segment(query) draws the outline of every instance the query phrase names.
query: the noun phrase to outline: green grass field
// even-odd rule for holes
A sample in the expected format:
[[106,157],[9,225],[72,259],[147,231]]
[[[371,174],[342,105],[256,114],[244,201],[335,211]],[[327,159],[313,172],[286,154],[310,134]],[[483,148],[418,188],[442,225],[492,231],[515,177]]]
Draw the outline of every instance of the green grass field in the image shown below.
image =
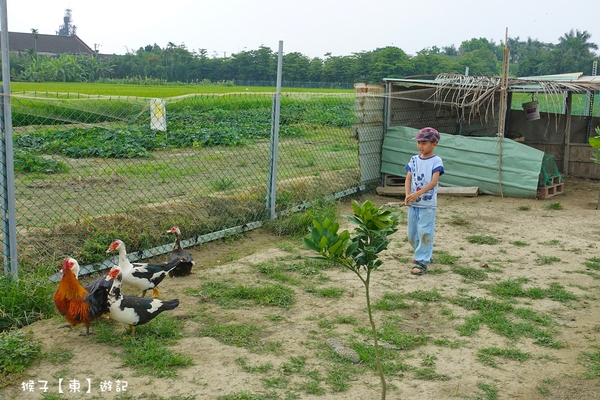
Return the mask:
[[[34,93],[38,95],[45,93],[62,97],[59,93],[73,93],[89,95],[110,96],[123,96],[151,98],[167,98],[195,94],[217,94],[247,92],[260,93],[276,92],[274,87],[260,87],[250,86],[246,92],[246,87],[215,85],[208,86],[200,85],[141,85],[125,84],[50,82],[39,83],[25,82],[11,82],[11,92],[15,94]],[[562,112],[562,96],[539,95],[540,112]],[[282,88],[282,92],[342,93],[354,93],[353,89],[324,89],[302,88]],[[583,115],[586,104],[586,95],[576,93],[573,97],[573,115]],[[522,103],[531,101],[531,94],[515,93],[513,96],[512,109],[522,109]],[[597,94],[594,105],[594,116],[600,112],[600,99]]]
[[[11,92],[17,94],[25,92],[72,93],[78,93],[91,95],[116,96],[148,97],[165,98],[197,93],[201,94],[246,92],[246,87],[213,85],[215,86],[191,85],[144,85],[122,84],[87,83],[72,83],[50,82],[41,83],[19,82],[11,82]],[[345,93],[351,93],[355,90],[347,89],[314,89],[292,88],[282,88],[282,92]],[[248,87],[248,92],[275,92],[275,87],[254,87]]]

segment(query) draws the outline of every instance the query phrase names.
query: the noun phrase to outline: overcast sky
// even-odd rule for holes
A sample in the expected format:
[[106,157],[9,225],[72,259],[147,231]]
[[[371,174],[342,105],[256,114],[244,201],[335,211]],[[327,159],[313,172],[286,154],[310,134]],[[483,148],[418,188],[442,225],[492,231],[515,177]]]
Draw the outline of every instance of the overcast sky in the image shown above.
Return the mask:
[[419,1],[393,0],[293,0],[219,0],[215,1],[185,0],[158,1],[154,0],[66,0],[7,0],[8,30],[14,32],[29,32],[36,28],[40,34],[56,34],[63,20],[66,9],[72,9],[72,22],[79,37],[92,48],[108,54],[121,54],[155,43],[164,48],[170,42],[179,45],[184,44],[190,52],[205,48],[209,55],[227,56],[242,51],[257,50],[262,44],[277,53],[279,41],[283,41],[283,53],[299,52],[306,56],[323,58],[327,52],[335,56],[343,56],[362,51],[370,51],[387,46],[396,46],[411,55],[427,47],[460,46],[462,41],[474,38],[485,38],[503,45],[507,27],[509,37],[524,40],[529,38],[556,44],[559,38],[572,29],[586,30],[591,36],[590,41],[600,45],[600,6],[598,0],[561,1],[557,0],[509,0],[501,1],[479,0],[423,0]]

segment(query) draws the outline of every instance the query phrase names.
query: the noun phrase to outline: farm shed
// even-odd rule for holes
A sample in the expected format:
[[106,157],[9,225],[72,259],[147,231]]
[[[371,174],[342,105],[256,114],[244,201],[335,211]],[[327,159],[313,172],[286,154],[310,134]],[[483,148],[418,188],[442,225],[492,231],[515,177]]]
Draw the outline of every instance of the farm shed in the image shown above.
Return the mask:
[[[536,197],[541,166],[553,158],[557,168],[563,175],[596,179],[600,179],[600,168],[591,159],[592,148],[588,143],[588,138],[600,124],[600,118],[593,115],[594,93],[600,91],[600,77],[583,76],[579,73],[538,77],[508,78],[506,84],[506,107],[502,107],[501,77],[473,77],[461,75],[439,75],[433,79],[384,79],[384,85],[355,85],[359,96],[357,102],[357,122],[355,133],[359,139],[359,156],[364,181],[375,178],[372,166],[380,161],[379,178],[384,174],[405,176],[404,166],[411,155],[416,153],[416,148],[411,139],[419,128],[432,125],[442,133],[442,139],[436,150],[444,159],[447,171],[440,181],[443,186],[478,186],[486,193],[522,197]],[[531,101],[528,96],[532,99],[543,98],[551,110],[528,115],[524,109],[512,109],[510,105],[514,103],[518,106]],[[586,115],[573,115],[573,94],[578,94],[577,101],[588,103],[579,107]],[[501,123],[500,107],[506,110]],[[376,149],[380,151],[378,159]]]
[[26,54],[32,48],[38,55],[55,56],[62,54],[81,54],[92,55],[97,53],[85,43],[76,35],[68,36],[64,36],[44,34],[38,34],[15,32],[8,32],[9,40],[9,50],[22,54]]

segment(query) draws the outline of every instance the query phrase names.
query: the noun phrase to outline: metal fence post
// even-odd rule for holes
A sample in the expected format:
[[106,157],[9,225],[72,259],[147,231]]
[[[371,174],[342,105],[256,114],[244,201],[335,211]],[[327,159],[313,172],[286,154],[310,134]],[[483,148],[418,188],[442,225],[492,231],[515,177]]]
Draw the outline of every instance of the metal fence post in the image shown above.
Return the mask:
[[271,220],[272,219],[276,218],[276,194],[277,172],[278,150],[279,133],[280,113],[281,90],[282,74],[282,63],[283,41],[279,41],[278,59],[276,92],[273,98],[273,112],[271,132],[271,141],[269,171],[269,180],[267,202],[267,208],[269,211]]
[[14,168],[12,134],[12,123],[10,89],[10,77],[9,46],[7,22],[7,11],[6,0],[0,0],[1,45],[2,65],[2,99],[2,131],[3,147],[1,152],[2,184],[2,229],[4,265],[5,275],[12,275],[13,278],[17,278],[18,274],[16,232],[16,227],[14,177]]

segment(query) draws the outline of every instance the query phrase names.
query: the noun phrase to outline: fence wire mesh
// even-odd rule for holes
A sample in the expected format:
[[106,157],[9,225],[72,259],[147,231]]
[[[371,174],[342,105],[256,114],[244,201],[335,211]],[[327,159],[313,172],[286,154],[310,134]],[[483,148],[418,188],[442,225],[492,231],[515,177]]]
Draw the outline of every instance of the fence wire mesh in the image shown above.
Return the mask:
[[[159,254],[174,240],[165,231],[173,225],[179,226],[186,244],[198,243],[201,236],[270,219],[267,203],[269,186],[270,148],[274,93],[239,93],[212,95],[193,95],[162,99],[104,96],[63,93],[20,92],[12,94],[16,210],[19,265],[26,268],[42,263],[51,263],[68,256],[77,258],[82,265],[97,265],[107,259],[106,250],[111,240],[118,238],[126,242],[128,253],[146,257]],[[357,140],[350,135],[354,119],[354,94],[282,93],[281,100],[276,195],[276,212],[360,186]]]

